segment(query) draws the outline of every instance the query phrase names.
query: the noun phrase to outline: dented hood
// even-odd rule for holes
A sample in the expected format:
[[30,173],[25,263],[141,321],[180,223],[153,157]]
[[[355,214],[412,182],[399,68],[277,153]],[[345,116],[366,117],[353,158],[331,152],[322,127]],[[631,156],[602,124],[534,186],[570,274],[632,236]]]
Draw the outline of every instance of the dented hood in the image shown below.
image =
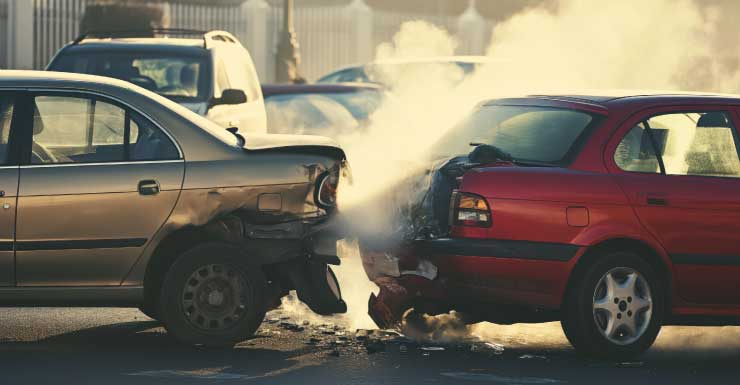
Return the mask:
[[331,148],[337,150],[342,150],[340,146],[330,138],[321,136],[305,135],[269,134],[248,134],[245,139],[245,143],[243,147],[248,150],[263,150],[284,148],[307,147],[320,147]]

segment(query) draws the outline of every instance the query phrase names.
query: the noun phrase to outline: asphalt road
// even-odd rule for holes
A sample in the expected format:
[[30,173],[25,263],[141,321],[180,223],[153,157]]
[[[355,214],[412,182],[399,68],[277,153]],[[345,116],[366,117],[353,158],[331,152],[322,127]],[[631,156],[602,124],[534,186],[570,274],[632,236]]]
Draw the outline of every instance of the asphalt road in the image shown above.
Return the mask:
[[0,384],[229,384],[233,383],[264,384],[471,384],[480,383],[503,384],[740,384],[740,328],[665,328],[656,346],[639,360],[626,363],[601,362],[578,357],[568,345],[557,324],[514,326],[507,327],[488,325],[475,331],[480,340],[461,339],[446,343],[417,344],[391,334],[376,334],[368,352],[367,342],[358,341],[354,331],[313,324],[304,326],[301,320],[279,320],[283,313],[271,313],[256,338],[227,351],[213,351],[177,345],[159,325],[134,309],[10,309],[0,309]]

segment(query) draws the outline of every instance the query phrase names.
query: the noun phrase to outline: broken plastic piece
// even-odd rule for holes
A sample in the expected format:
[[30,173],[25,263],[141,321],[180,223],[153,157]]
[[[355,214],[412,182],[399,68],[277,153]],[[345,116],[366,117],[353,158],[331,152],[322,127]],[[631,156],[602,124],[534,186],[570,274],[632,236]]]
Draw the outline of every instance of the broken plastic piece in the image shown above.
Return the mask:
[[493,353],[498,355],[503,353],[505,349],[505,348],[502,344],[488,342],[484,344],[495,352]]
[[423,277],[427,279],[432,280],[436,278],[438,273],[438,269],[435,265],[428,261],[420,258],[416,270],[407,270],[401,271],[401,275],[415,275]]
[[421,350],[424,351],[445,351],[445,349],[444,347],[432,346],[428,346],[426,347],[422,347]]

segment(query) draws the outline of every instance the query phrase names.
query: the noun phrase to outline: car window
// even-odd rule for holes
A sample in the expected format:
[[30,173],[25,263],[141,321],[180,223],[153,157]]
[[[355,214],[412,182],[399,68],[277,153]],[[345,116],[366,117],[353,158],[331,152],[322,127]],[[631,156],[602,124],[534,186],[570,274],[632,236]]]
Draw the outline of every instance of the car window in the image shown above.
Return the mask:
[[472,150],[470,143],[478,143],[492,145],[509,154],[517,161],[539,163],[550,165],[560,165],[568,163],[576,153],[587,136],[598,121],[594,115],[576,110],[562,108],[492,105],[486,105],[479,109],[442,137],[432,149],[431,155],[435,157],[466,155]]
[[179,153],[176,147],[169,137],[151,122],[135,113],[133,113],[130,123],[130,135],[129,142],[130,160],[139,161],[166,160],[172,160],[179,159]]
[[[160,160],[177,159],[179,155],[176,148],[166,135],[141,116],[111,103],[96,99],[73,96],[44,96],[34,97],[33,134],[31,164],[78,163],[112,162],[134,160]],[[129,139],[127,144],[126,139],[128,134]]]
[[627,135],[621,141],[616,150],[614,158],[617,165],[624,171],[648,173],[661,173],[658,158],[656,154],[648,132],[644,123],[640,123],[631,129]]
[[0,95],[0,164],[4,165],[8,164],[9,156],[9,144],[10,132],[14,108],[13,98],[8,95]]
[[125,53],[78,53],[72,52],[62,55],[50,65],[50,70],[66,72],[93,74],[121,79],[181,102],[203,101],[208,97],[209,79],[205,57],[195,56],[155,55],[132,51]]
[[[736,132],[727,113],[723,112],[707,112],[705,113],[679,113],[665,114],[652,117],[642,124],[647,128],[642,134],[641,147],[648,148],[653,146],[653,153],[661,158],[667,175],[682,175],[740,178],[740,158],[738,151]],[[637,144],[637,138],[629,139],[631,132],[621,141],[625,143],[631,141]],[[618,148],[615,157],[619,156],[620,148]]]

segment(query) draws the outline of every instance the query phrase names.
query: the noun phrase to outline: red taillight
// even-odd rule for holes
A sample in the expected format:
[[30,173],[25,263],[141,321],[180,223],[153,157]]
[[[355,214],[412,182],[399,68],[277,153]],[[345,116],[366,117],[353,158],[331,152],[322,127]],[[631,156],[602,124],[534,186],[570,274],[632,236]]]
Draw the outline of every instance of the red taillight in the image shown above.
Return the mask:
[[473,194],[460,192],[455,192],[452,197],[451,221],[453,225],[461,226],[480,227],[490,227],[492,223],[491,212],[487,202],[484,197]]
[[337,190],[339,178],[332,173],[326,173],[320,177],[318,186],[316,192],[316,201],[319,206],[325,209],[336,207]]

